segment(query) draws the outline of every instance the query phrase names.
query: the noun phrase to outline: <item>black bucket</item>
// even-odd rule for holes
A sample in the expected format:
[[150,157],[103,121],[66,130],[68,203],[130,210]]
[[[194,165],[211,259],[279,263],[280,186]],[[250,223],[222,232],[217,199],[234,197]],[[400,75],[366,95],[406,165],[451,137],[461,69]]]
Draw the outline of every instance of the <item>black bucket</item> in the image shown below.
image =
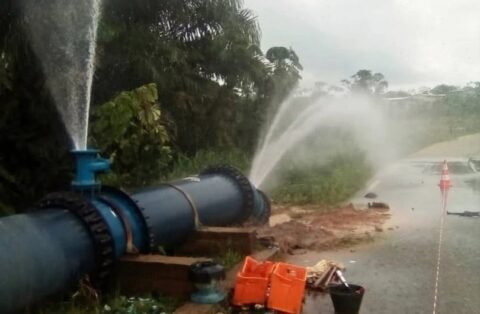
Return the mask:
[[365,290],[364,288],[358,285],[350,284],[350,289],[342,285],[331,286],[329,290],[336,314],[358,314],[359,312],[362,300]]

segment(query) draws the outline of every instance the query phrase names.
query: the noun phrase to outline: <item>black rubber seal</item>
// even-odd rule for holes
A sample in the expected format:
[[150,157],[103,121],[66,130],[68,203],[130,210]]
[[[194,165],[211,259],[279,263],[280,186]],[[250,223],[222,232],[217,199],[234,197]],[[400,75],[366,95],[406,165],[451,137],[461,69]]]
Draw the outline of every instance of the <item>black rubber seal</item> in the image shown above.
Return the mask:
[[242,223],[248,220],[252,215],[254,211],[254,191],[253,187],[247,177],[244,176],[242,172],[238,169],[232,166],[228,165],[219,165],[217,166],[213,166],[208,168],[202,172],[201,171],[201,175],[208,175],[217,174],[226,176],[232,179],[238,186],[242,194],[243,200],[243,207],[242,216],[240,217],[241,221],[238,223]]
[[115,254],[114,243],[107,224],[94,205],[86,198],[79,193],[71,192],[55,192],[48,195],[39,202],[38,207],[41,209],[52,209],[59,208],[68,210],[83,222],[87,229],[94,243],[96,269],[93,274],[89,274],[91,284],[96,288],[103,289],[107,278],[111,273],[115,259]]

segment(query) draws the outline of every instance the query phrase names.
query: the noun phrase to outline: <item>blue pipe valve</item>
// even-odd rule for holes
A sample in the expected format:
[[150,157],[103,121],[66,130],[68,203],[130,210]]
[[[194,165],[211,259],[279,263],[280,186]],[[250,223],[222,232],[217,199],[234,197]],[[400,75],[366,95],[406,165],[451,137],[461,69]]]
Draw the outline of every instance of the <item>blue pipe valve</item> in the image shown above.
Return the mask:
[[111,162],[107,159],[101,158],[99,154],[99,150],[95,149],[87,149],[85,150],[74,150],[70,152],[74,155],[76,162],[76,172],[75,177],[71,184],[73,189],[77,190],[86,191],[94,191],[99,189],[101,184],[96,179],[96,175],[100,173],[104,173],[110,171]]

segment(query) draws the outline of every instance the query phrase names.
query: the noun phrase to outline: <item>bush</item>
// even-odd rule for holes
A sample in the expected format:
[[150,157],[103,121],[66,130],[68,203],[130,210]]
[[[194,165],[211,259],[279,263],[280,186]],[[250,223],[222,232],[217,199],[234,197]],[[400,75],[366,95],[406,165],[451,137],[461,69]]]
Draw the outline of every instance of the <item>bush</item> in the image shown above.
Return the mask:
[[161,112],[157,101],[158,97],[156,84],[149,84],[128,92],[123,92],[112,100],[96,108],[93,113],[93,121],[91,131],[91,143],[95,143],[96,147],[100,147],[112,162],[113,171],[103,176],[102,182],[123,187],[138,187],[147,185],[157,180],[162,173],[166,172],[171,158],[171,150],[168,145],[169,137],[161,119]]
[[238,168],[245,173],[249,167],[250,159],[247,154],[237,149],[232,148],[228,150],[201,150],[191,157],[184,155],[179,155],[174,163],[171,171],[161,177],[161,181],[168,181],[183,178],[198,173],[211,166],[222,164],[226,164],[234,166]]
[[273,200],[277,202],[304,204],[308,203],[327,204],[335,204],[347,200],[365,184],[372,174],[372,170],[364,158],[360,153],[345,154],[339,155],[332,158],[326,164],[306,166],[304,165],[294,165],[283,172],[279,179],[281,183],[269,193]]
[[27,314],[152,314],[173,313],[179,305],[179,301],[178,300],[166,297],[153,297],[149,296],[141,297],[128,297],[120,295],[115,295],[101,302],[98,300],[90,299],[79,302],[73,298],[64,302],[45,304],[36,309],[26,311]]
[[[320,165],[316,164],[290,163],[289,167],[285,168],[277,178],[275,188],[265,190],[275,202],[304,204],[308,203],[327,204],[334,204],[348,199],[364,185],[372,174],[372,170],[362,153],[356,150],[335,155],[327,162]],[[175,161],[171,171],[162,177],[160,181],[168,181],[183,178],[200,172],[210,166],[220,164],[228,164],[237,167],[246,175],[250,165],[250,158],[243,152],[236,149],[231,149],[226,151],[210,150],[200,151],[192,157],[181,155]]]
[[100,313],[103,314],[150,314],[173,313],[176,308],[179,304],[176,300],[169,298],[159,298],[147,297],[143,298],[137,297],[132,297],[128,298],[123,296],[119,296],[104,305]]

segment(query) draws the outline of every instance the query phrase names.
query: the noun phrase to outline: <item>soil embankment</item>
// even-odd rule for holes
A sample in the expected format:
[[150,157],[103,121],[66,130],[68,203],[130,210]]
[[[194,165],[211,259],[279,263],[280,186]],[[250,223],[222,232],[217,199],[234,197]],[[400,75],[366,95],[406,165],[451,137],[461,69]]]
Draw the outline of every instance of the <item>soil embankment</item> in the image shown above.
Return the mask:
[[274,207],[273,214],[270,221],[270,225],[262,228],[258,230],[258,237],[265,239],[269,239],[277,244],[283,252],[291,254],[301,254],[309,250],[314,250],[319,251],[351,246],[360,243],[372,241],[376,233],[383,231],[383,225],[390,216],[388,208],[375,208],[355,209],[352,205],[336,208],[324,208],[316,206],[295,206],[279,205]]

